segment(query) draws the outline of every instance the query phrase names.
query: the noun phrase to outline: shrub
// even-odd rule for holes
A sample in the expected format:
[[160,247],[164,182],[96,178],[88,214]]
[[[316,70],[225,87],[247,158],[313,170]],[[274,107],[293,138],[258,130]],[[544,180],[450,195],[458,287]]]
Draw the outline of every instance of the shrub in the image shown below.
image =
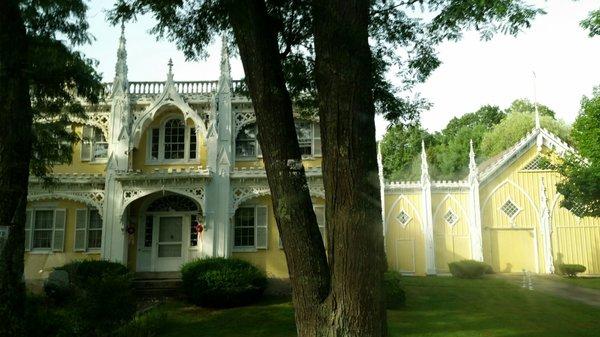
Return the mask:
[[491,268],[489,265],[483,262],[472,260],[463,260],[454,262],[448,264],[450,272],[454,277],[463,278],[478,278],[482,277],[486,273],[488,273]]
[[183,289],[190,302],[200,306],[217,307],[230,307],[248,304],[256,301],[261,297],[267,285],[267,279],[265,273],[248,262],[238,259],[216,258],[207,258],[205,259],[199,259],[185,264],[181,269],[182,275]]
[[55,269],[68,272],[68,296],[64,298],[56,298],[57,294],[63,295],[63,291],[57,292],[53,286],[46,286],[46,294],[57,303],[64,303],[68,326],[71,334],[82,336],[95,336],[110,335],[113,330],[131,319],[137,308],[133,291],[131,275],[126,267],[118,263],[106,261],[76,261]]
[[31,337],[44,337],[55,336],[64,329],[65,321],[62,316],[51,310],[50,309],[45,302],[43,297],[36,295],[28,294],[26,299],[25,310],[25,322],[26,336]]
[[404,290],[401,286],[401,274],[397,272],[393,271],[389,271],[384,274],[384,296],[386,303],[386,309],[398,309],[404,306],[406,299],[406,295]]
[[561,274],[566,275],[569,277],[576,277],[578,273],[582,273],[586,271],[586,267],[582,265],[576,264],[558,264],[558,269]]
[[113,337],[153,337],[158,335],[165,330],[168,317],[166,313],[153,311],[137,316],[132,320],[115,331]]

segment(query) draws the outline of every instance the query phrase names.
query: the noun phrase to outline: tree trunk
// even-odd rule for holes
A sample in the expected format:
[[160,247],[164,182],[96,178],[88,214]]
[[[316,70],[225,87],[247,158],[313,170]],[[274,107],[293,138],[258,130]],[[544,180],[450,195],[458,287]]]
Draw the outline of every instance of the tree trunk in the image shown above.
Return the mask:
[[376,150],[371,55],[368,38],[370,0],[314,0],[313,11],[316,63],[315,67],[323,148],[323,176],[326,195],[326,217],[329,234],[328,254],[332,277],[331,284],[332,317],[334,336],[374,337],[387,335],[386,313],[382,293],[382,280],[386,265],[381,214],[381,207]]
[[264,0],[227,1],[229,15],[244,68],[247,82],[257,118],[258,136],[263,155],[276,220],[285,252],[292,287],[298,335],[309,337],[320,336],[322,309],[321,305],[329,293],[329,271],[324,247],[313,209],[295,129],[290,96],[285,84],[274,25],[267,13]]
[[[317,59],[320,72],[319,85],[321,129],[326,138],[324,142],[324,180],[326,192],[329,266],[312,207],[294,125],[292,105],[285,83],[277,42],[276,24],[268,15],[264,0],[228,1],[227,8],[244,68],[257,119],[258,137],[262,149],[275,215],[285,251],[293,292],[297,331],[299,337],[385,336],[387,332],[385,310],[381,300],[381,282],[385,265],[380,208],[370,64],[370,50],[367,42],[368,2],[359,6],[354,3],[354,11],[329,11],[319,15],[319,47],[326,57]],[[337,50],[340,35],[349,40]],[[349,15],[343,20],[333,21],[332,15]],[[348,23],[354,34],[343,33]],[[343,0],[337,8],[344,9]]]
[[0,226],[9,226],[9,234],[4,246],[0,248],[0,316],[2,320],[0,327],[0,336],[24,336],[23,329],[25,290],[23,281],[24,259],[24,229],[31,147],[31,128],[32,120],[27,75],[27,41],[25,28],[17,2],[13,0],[0,1]]

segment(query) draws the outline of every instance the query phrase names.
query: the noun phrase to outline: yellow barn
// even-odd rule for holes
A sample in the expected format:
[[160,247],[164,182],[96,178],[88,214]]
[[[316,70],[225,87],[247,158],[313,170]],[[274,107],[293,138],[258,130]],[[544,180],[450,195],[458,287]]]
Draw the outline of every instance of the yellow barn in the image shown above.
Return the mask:
[[[176,272],[184,262],[196,258],[210,256],[232,256],[250,261],[275,278],[287,278],[285,257],[280,244],[259,144],[256,138],[255,117],[251,101],[241,92],[241,81],[231,80],[228,50],[223,46],[219,81],[175,81],[171,62],[164,82],[128,82],[125,40],[123,33],[119,43],[115,80],[106,86],[106,94],[98,105],[86,105],[87,119],[73,119],[72,129],[83,138],[74,148],[73,163],[55,167],[53,174],[58,183],[47,190],[42,182],[32,176],[29,187],[26,232],[25,277],[29,282],[41,281],[56,267],[77,259],[106,259],[122,262],[135,272]],[[539,273],[551,273],[557,262],[586,264],[589,274],[600,274],[600,219],[579,218],[559,206],[560,198],[555,189],[559,174],[540,164],[539,156],[551,151],[562,153],[572,150],[562,141],[539,126],[500,157],[478,167],[471,152],[470,174],[465,181],[430,181],[425,155],[422,159],[421,181],[385,183],[382,190],[385,243],[390,269],[416,275],[448,273],[448,262],[463,259],[485,260],[500,272],[519,272],[524,269]],[[296,126],[310,190],[321,231],[326,232],[321,164],[321,140],[318,121],[297,117]]]

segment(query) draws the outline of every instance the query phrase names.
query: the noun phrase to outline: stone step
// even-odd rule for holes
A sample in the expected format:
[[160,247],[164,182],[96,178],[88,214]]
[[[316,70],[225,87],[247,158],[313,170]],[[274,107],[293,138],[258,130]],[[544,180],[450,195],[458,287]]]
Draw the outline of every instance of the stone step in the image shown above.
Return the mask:
[[141,272],[135,274],[133,283],[136,293],[141,296],[148,297],[166,297],[181,296],[181,274],[178,272]]
[[150,279],[181,279],[181,273],[177,271],[178,272],[136,272],[134,275],[134,279],[138,280],[139,279],[145,280]]

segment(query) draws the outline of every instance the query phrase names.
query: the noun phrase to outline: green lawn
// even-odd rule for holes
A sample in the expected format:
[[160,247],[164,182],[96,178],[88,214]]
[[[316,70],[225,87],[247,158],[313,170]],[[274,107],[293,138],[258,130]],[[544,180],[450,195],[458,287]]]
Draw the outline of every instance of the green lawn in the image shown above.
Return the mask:
[[[444,336],[469,337],[480,336],[543,337],[562,336],[568,337],[583,336],[596,336],[600,328],[600,309],[526,290],[498,279],[464,280],[442,277],[405,277],[404,281],[407,292],[407,307],[402,310],[388,312],[390,336]],[[268,336],[281,337],[294,336],[293,309],[288,301],[271,299],[254,306],[224,310],[209,310],[195,307],[179,302],[170,302],[156,309],[168,313],[167,325],[161,337],[190,336],[238,337]]]
[[581,277],[573,278],[558,276],[554,277],[549,277],[550,280],[558,281],[582,287],[600,290],[600,277]]

